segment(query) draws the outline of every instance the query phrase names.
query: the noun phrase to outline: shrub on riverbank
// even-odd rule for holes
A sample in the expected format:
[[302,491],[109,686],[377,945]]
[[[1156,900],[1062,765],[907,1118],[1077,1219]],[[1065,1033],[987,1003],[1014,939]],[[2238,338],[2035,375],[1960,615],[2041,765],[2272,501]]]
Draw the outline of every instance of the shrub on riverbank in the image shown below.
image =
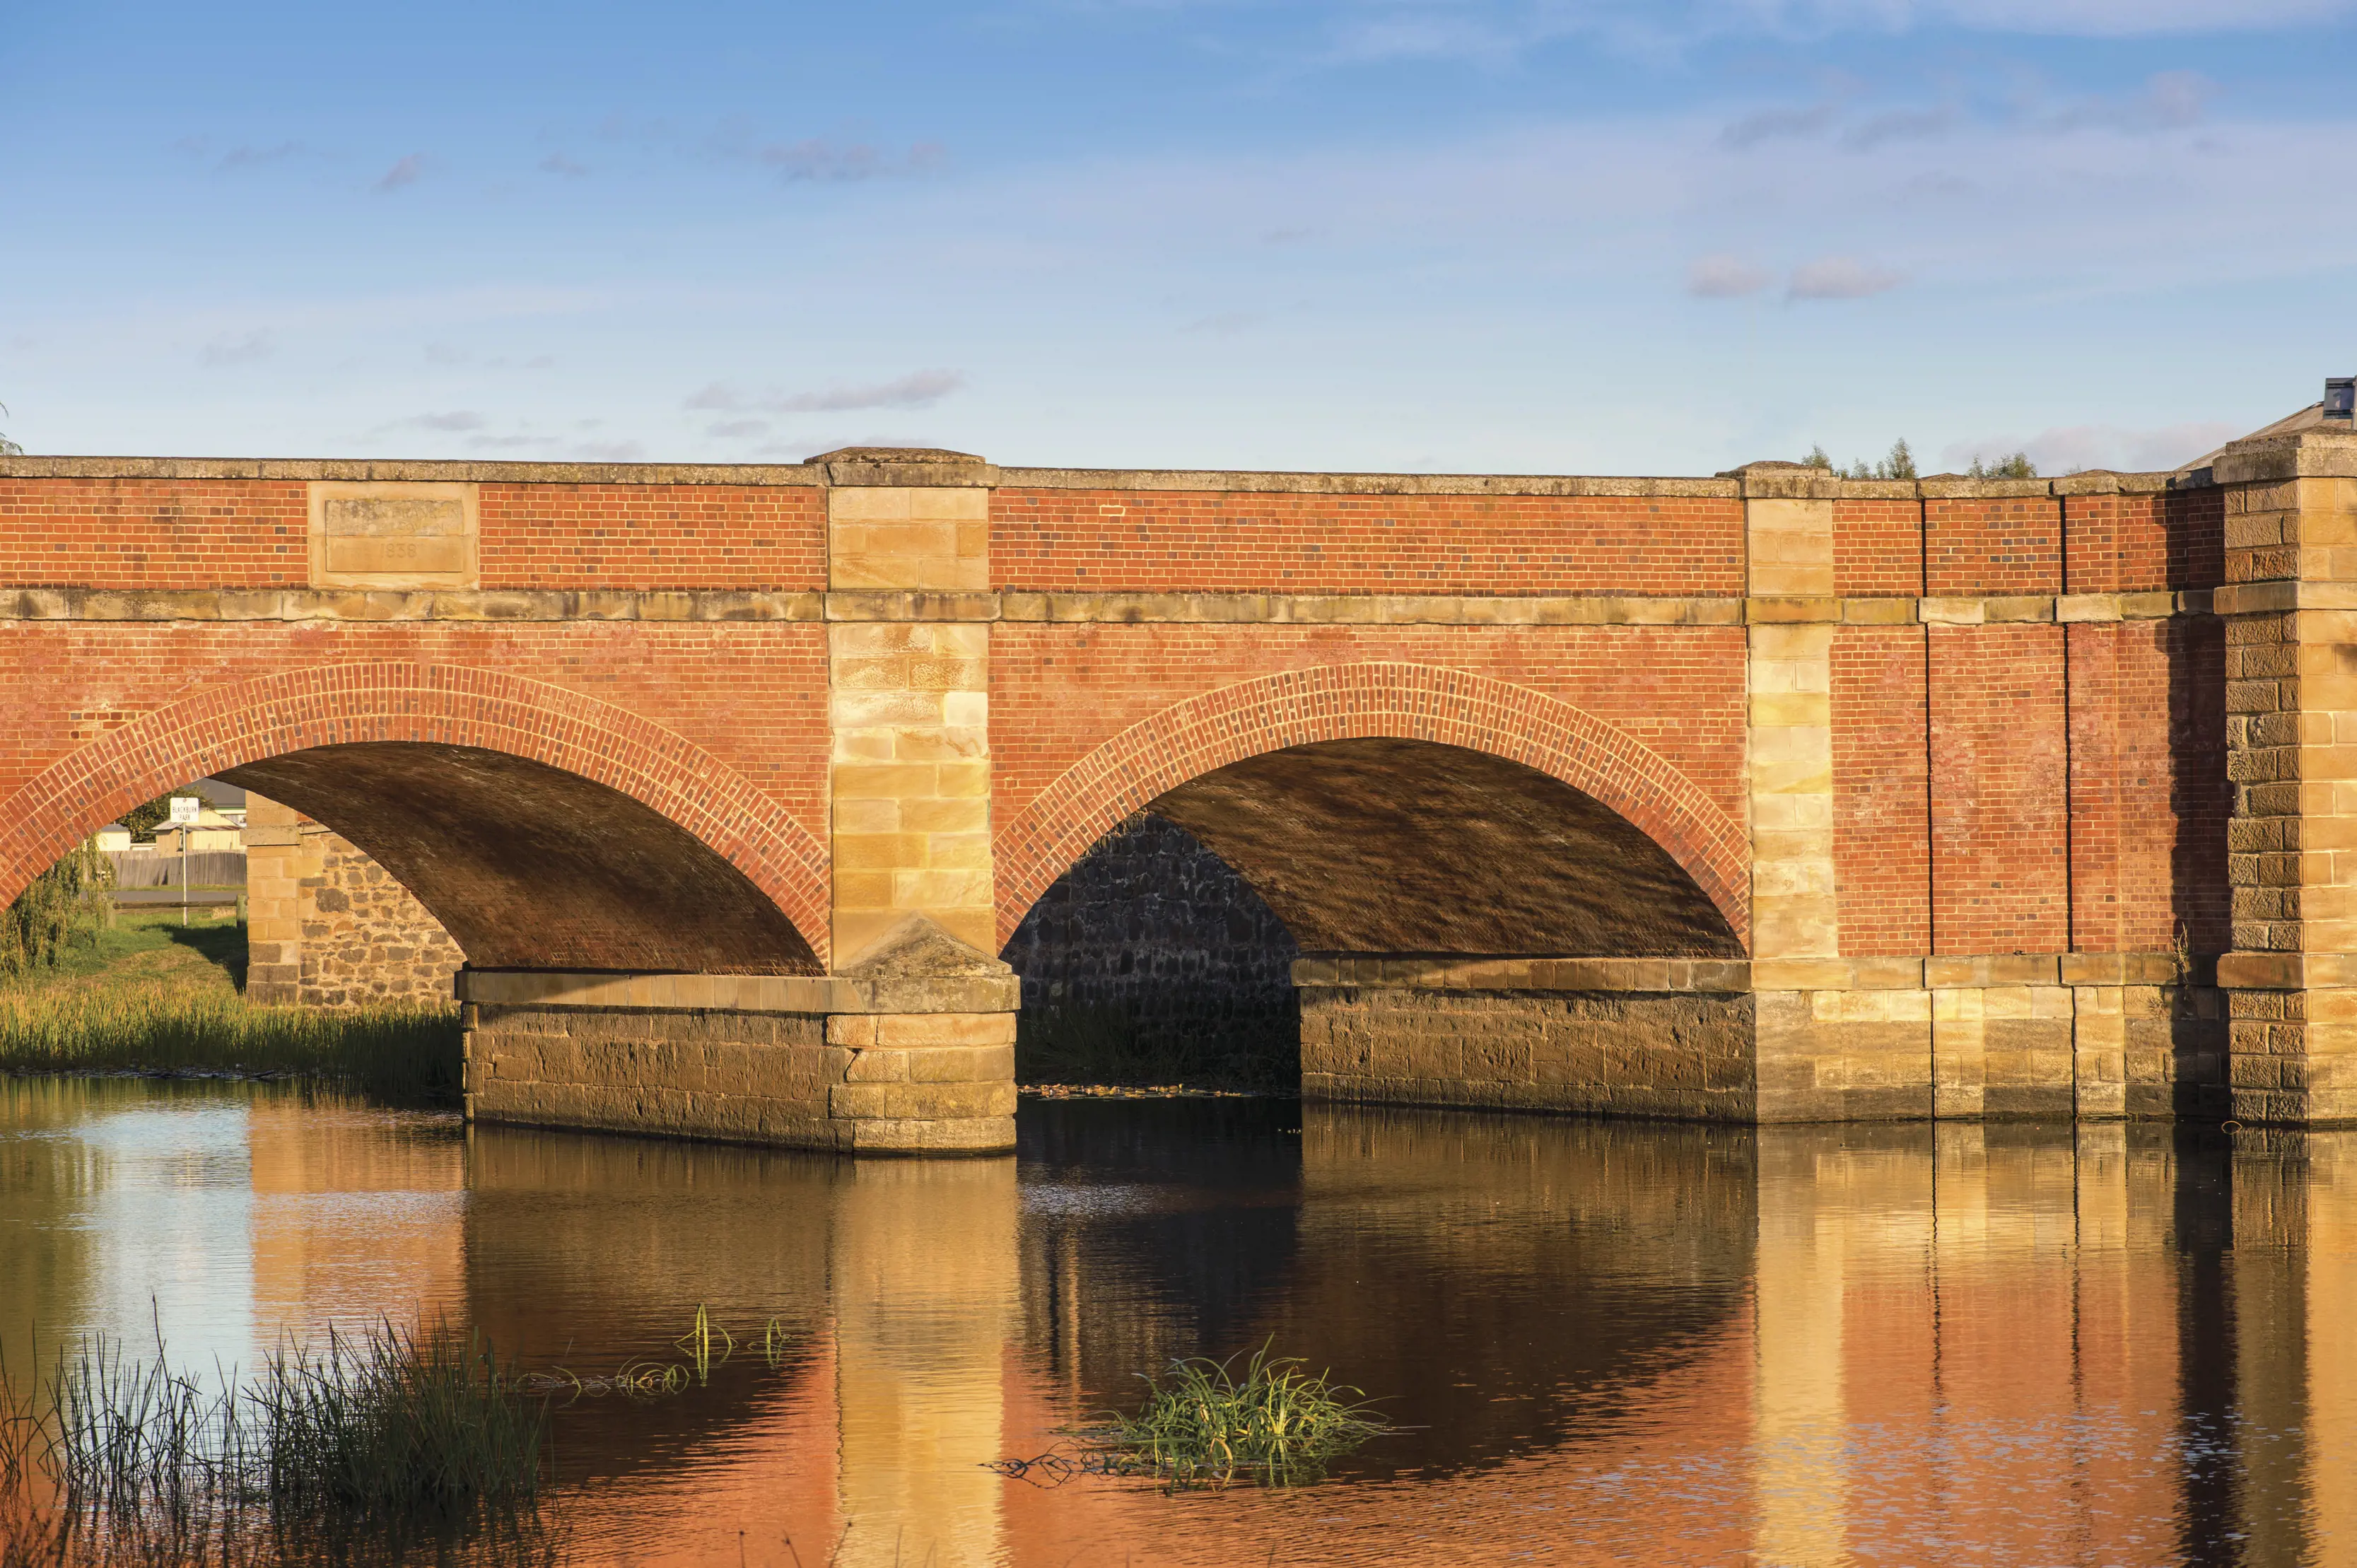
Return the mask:
[[113,881],[109,862],[87,843],[76,849],[35,879],[0,914],[0,976],[16,976],[52,967],[72,948],[93,946],[110,920],[112,909],[107,892]]
[[233,993],[167,988],[42,989],[0,986],[0,1071],[211,1073],[310,1077],[392,1099],[455,1101],[462,1087],[457,1009],[396,1004],[344,1011],[256,1006]]

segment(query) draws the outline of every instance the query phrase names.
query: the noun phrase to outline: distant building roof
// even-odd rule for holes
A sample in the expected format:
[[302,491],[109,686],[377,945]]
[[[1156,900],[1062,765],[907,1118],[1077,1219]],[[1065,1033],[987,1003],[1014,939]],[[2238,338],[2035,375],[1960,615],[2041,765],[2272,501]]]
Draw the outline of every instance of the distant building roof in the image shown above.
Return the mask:
[[[2272,435],[2290,434],[2316,426],[2323,422],[2323,403],[2319,401],[2238,439],[2252,439]],[[2176,472],[2182,473],[2211,467],[2224,450],[2222,446],[2182,465]]]

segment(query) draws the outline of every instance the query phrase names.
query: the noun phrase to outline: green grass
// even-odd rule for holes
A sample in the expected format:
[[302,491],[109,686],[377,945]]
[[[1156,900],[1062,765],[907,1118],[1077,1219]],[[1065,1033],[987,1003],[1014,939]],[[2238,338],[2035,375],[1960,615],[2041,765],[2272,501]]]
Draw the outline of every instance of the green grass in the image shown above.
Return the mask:
[[547,1441],[546,1402],[522,1395],[481,1341],[442,1327],[412,1333],[385,1323],[358,1337],[331,1336],[324,1352],[283,1349],[244,1385],[214,1389],[167,1367],[160,1343],[154,1359],[134,1359],[101,1337],[60,1356],[42,1399],[13,1398],[0,1412],[0,1533],[11,1542],[0,1563],[248,1563],[399,1560],[421,1543],[438,1558],[466,1537],[484,1538],[495,1561],[544,1556],[534,1514]]
[[[1332,1460],[1391,1429],[1356,1388],[1334,1383],[1327,1371],[1310,1375],[1298,1359],[1272,1357],[1265,1346],[1236,1365],[1238,1357],[1222,1362],[1200,1357],[1178,1360],[1160,1378],[1147,1378],[1147,1398],[1135,1414],[1107,1412],[1099,1425],[1071,1434],[1090,1446],[1088,1459],[1075,1468],[1099,1473],[1151,1477],[1173,1487],[1226,1485],[1240,1480],[1287,1486],[1320,1479]],[[1028,1461],[1004,1471],[1018,1473],[1043,1462]]]
[[1283,1094],[1297,1092],[1299,1084],[1298,1025],[1293,1018],[1270,1019],[1183,1036],[1145,1029],[1125,1011],[1117,1007],[1067,1004],[1024,1012],[1017,1017],[1017,1079],[1022,1084],[1175,1086]]
[[0,1071],[25,1073],[119,1072],[306,1077],[333,1082],[378,1096],[408,1101],[454,1101],[462,1090],[459,1032],[456,1010],[398,1005],[336,1011],[256,1006],[237,996],[135,991],[0,993]]
[[185,929],[176,909],[125,912],[92,942],[65,950],[57,963],[0,983],[0,1073],[117,1072],[304,1076],[403,1101],[454,1101],[461,1091],[459,1030],[456,1007],[400,1004],[339,1010],[253,1005],[242,995],[247,946],[242,924],[196,918]]

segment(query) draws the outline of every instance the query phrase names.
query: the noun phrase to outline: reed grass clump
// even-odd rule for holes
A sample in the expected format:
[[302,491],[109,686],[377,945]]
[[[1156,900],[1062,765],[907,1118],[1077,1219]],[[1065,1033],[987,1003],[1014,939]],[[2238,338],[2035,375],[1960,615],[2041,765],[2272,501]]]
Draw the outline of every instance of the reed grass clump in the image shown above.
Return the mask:
[[246,1398],[264,1437],[268,1495],[281,1510],[452,1511],[532,1496],[537,1488],[546,1422],[545,1405],[517,1395],[486,1343],[445,1328],[414,1333],[384,1323],[360,1337],[331,1334],[324,1352],[281,1351]]
[[0,985],[0,1072],[204,1072],[317,1078],[387,1098],[452,1101],[462,1091],[460,1034],[456,1008],[400,1004],[336,1011],[253,1005],[234,993],[165,988],[48,989]]
[[1329,1372],[1309,1373],[1299,1358],[1273,1357],[1265,1345],[1237,1364],[1198,1357],[1176,1360],[1161,1377],[1147,1377],[1147,1400],[1135,1415],[1109,1414],[1103,1425],[1082,1434],[1110,1461],[1105,1467],[1117,1473],[1150,1475],[1177,1487],[1223,1485],[1243,1477],[1273,1485],[1297,1484],[1321,1477],[1329,1462],[1391,1428],[1357,1388],[1332,1382]]
[[43,1400],[12,1399],[0,1415],[0,1487],[9,1500],[5,1563],[253,1563],[401,1560],[406,1546],[474,1540],[498,1560],[539,1560],[547,1541],[533,1514],[546,1443],[546,1405],[519,1392],[486,1344],[442,1326],[411,1333],[385,1322],[359,1336],[331,1335],[325,1350],[283,1349],[249,1382],[215,1388],[167,1366],[160,1344],[153,1359],[127,1356],[118,1343],[96,1337],[60,1356]]

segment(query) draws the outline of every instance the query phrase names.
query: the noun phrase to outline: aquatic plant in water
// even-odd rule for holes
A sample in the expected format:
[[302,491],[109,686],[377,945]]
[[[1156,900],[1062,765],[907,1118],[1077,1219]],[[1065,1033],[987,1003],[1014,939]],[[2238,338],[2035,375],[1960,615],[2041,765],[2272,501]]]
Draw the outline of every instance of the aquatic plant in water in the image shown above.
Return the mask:
[[[566,1403],[576,1399],[617,1396],[638,1401],[681,1393],[690,1387],[707,1387],[712,1371],[726,1363],[737,1348],[735,1336],[713,1319],[707,1306],[699,1303],[691,1329],[672,1343],[689,1359],[683,1363],[640,1359],[627,1363],[610,1376],[577,1373],[561,1367],[550,1372],[526,1374],[518,1380],[518,1388],[538,1397],[561,1397]],[[791,1337],[780,1319],[770,1317],[759,1341],[765,1364],[772,1373],[782,1369],[794,1347]]]
[[462,1540],[492,1561],[548,1561],[556,1544],[534,1512],[547,1432],[545,1404],[520,1394],[486,1344],[441,1326],[412,1333],[384,1322],[359,1336],[331,1335],[325,1350],[282,1349],[252,1381],[214,1389],[167,1366],[160,1341],[154,1359],[127,1356],[117,1343],[96,1337],[60,1355],[43,1401],[12,1397],[0,1411],[0,1492],[6,1505],[0,1563],[397,1561],[411,1545],[431,1542],[437,1552]]
[[1072,1432],[1084,1446],[1078,1455],[1056,1453],[993,1466],[1003,1474],[1060,1481],[1076,1474],[1149,1476],[1175,1487],[1228,1484],[1243,1478],[1276,1486],[1318,1480],[1331,1460],[1393,1428],[1354,1387],[1334,1383],[1329,1372],[1309,1373],[1300,1358],[1273,1357],[1265,1344],[1236,1367],[1237,1357],[1222,1362],[1200,1357],[1174,1360],[1162,1376],[1145,1376],[1148,1397],[1135,1414],[1107,1412],[1099,1425]]

